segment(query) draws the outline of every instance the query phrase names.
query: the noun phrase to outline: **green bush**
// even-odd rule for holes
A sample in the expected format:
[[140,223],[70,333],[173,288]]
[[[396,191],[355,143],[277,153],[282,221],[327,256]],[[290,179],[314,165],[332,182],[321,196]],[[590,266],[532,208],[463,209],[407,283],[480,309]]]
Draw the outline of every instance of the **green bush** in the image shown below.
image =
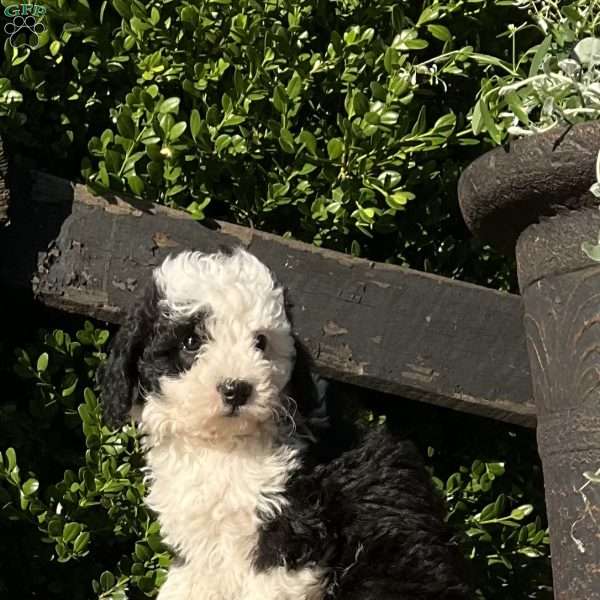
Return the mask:
[[[511,40],[501,37],[508,19],[526,19],[524,12],[486,0],[446,0],[427,3],[391,0],[285,1],[218,0],[213,2],[52,0],[48,2],[47,29],[37,49],[13,48],[6,39],[0,83],[5,113],[0,129],[13,146],[39,161],[41,166],[71,177],[81,174],[95,190],[122,191],[186,209],[197,218],[220,217],[352,253],[504,287],[512,281],[506,261],[470,239],[458,212],[455,183],[462,167],[487,147],[471,134],[469,116],[480,88],[480,80],[488,73],[511,71]],[[520,39],[527,48],[526,32]]]
[[10,361],[9,348],[2,353],[2,361],[13,362],[14,376],[3,372],[3,386],[13,393],[0,407],[0,437],[3,447],[0,453],[0,502],[3,508],[0,519],[0,535],[3,541],[0,551],[0,597],[89,598],[125,598],[128,588],[137,592],[132,598],[155,591],[165,575],[170,558],[161,544],[158,525],[142,505],[145,488],[141,467],[143,463],[135,428],[127,427],[115,433],[101,424],[101,414],[94,389],[96,368],[105,357],[104,348],[109,332],[87,324],[72,337],[63,331],[41,332],[38,339],[26,349],[16,349],[14,361]]
[[[0,408],[0,539],[0,596],[14,598],[135,599],[154,596],[165,575],[171,558],[161,543],[159,527],[144,506],[143,459],[135,429],[129,425],[115,433],[102,424],[93,374],[104,357],[108,332],[87,323],[72,336],[62,330],[44,331],[22,350],[5,346],[0,352],[3,389],[9,392]],[[541,476],[532,433],[461,415],[449,414],[407,403],[399,413],[401,422],[425,450],[435,483],[448,500],[451,524],[463,532],[465,547],[479,590],[479,597],[489,600],[551,599],[548,539],[544,524]]]

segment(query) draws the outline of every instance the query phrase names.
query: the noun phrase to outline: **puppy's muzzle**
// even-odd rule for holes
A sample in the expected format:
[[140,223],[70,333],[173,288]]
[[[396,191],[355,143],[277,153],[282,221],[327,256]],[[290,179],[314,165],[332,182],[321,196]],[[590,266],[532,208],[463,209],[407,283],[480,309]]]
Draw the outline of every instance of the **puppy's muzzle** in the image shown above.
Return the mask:
[[247,403],[253,391],[253,387],[248,381],[240,380],[226,379],[217,388],[220,393],[225,405],[235,410]]

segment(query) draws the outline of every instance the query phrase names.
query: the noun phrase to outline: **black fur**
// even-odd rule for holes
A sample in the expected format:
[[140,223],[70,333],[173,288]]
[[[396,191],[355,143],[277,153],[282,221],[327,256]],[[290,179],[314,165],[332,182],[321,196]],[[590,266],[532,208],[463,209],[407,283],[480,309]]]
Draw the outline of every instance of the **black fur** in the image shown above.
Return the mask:
[[142,298],[138,300],[128,313],[114,340],[111,344],[110,351],[107,361],[99,371],[99,380],[102,396],[105,419],[110,426],[118,426],[125,422],[133,403],[137,400],[139,380],[138,360],[143,352],[146,341],[151,337],[155,323],[158,318],[158,293],[153,281],[144,291]]
[[296,402],[298,411],[303,417],[308,418],[319,405],[319,398],[317,389],[312,376],[312,359],[309,352],[299,340],[295,336],[294,341],[296,356],[294,366],[290,380],[286,387],[286,391]]
[[198,314],[187,320],[174,322],[161,314],[158,303],[160,298],[154,282],[150,282],[142,297],[132,308],[112,343],[108,360],[100,372],[100,380],[105,418],[110,425],[119,426],[125,422],[133,404],[141,401],[139,390],[149,392],[158,390],[160,376],[178,374],[190,368],[196,353],[185,351],[184,340],[191,335],[200,338],[204,335],[204,321],[207,314]]
[[325,567],[330,574],[327,599],[354,600],[465,600],[470,597],[464,578],[459,548],[453,543],[449,530],[444,522],[444,508],[418,453],[412,443],[395,439],[381,429],[370,433],[360,446],[327,463],[301,470],[291,477],[286,492],[288,504],[280,516],[263,524],[255,557],[255,568],[263,571],[283,564],[292,569],[313,565]]

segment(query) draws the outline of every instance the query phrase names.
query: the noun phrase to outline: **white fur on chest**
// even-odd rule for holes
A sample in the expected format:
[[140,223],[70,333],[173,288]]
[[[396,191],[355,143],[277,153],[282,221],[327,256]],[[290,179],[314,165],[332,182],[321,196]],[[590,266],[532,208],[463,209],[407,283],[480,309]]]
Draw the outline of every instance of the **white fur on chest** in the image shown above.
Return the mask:
[[185,565],[172,568],[159,596],[160,600],[316,600],[322,597],[322,571],[313,568],[290,571],[282,567],[261,573],[254,572],[251,558],[257,545],[261,514],[272,518],[280,512],[285,503],[283,494],[286,482],[292,470],[297,467],[296,451],[286,447],[274,448],[254,442],[227,449],[206,447],[191,448],[185,444],[171,443],[148,450],[147,462],[152,476],[148,505],[158,513],[165,542],[174,548],[185,560]]

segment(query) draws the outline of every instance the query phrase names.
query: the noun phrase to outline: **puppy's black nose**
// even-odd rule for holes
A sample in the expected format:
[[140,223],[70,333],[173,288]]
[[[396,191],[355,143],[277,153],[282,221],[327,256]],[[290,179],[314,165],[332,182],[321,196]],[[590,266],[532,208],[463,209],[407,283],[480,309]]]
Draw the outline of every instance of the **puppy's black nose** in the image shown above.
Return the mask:
[[218,386],[218,389],[226,405],[236,408],[245,405],[248,401],[252,393],[253,389],[252,385],[248,381],[240,380],[227,379]]

